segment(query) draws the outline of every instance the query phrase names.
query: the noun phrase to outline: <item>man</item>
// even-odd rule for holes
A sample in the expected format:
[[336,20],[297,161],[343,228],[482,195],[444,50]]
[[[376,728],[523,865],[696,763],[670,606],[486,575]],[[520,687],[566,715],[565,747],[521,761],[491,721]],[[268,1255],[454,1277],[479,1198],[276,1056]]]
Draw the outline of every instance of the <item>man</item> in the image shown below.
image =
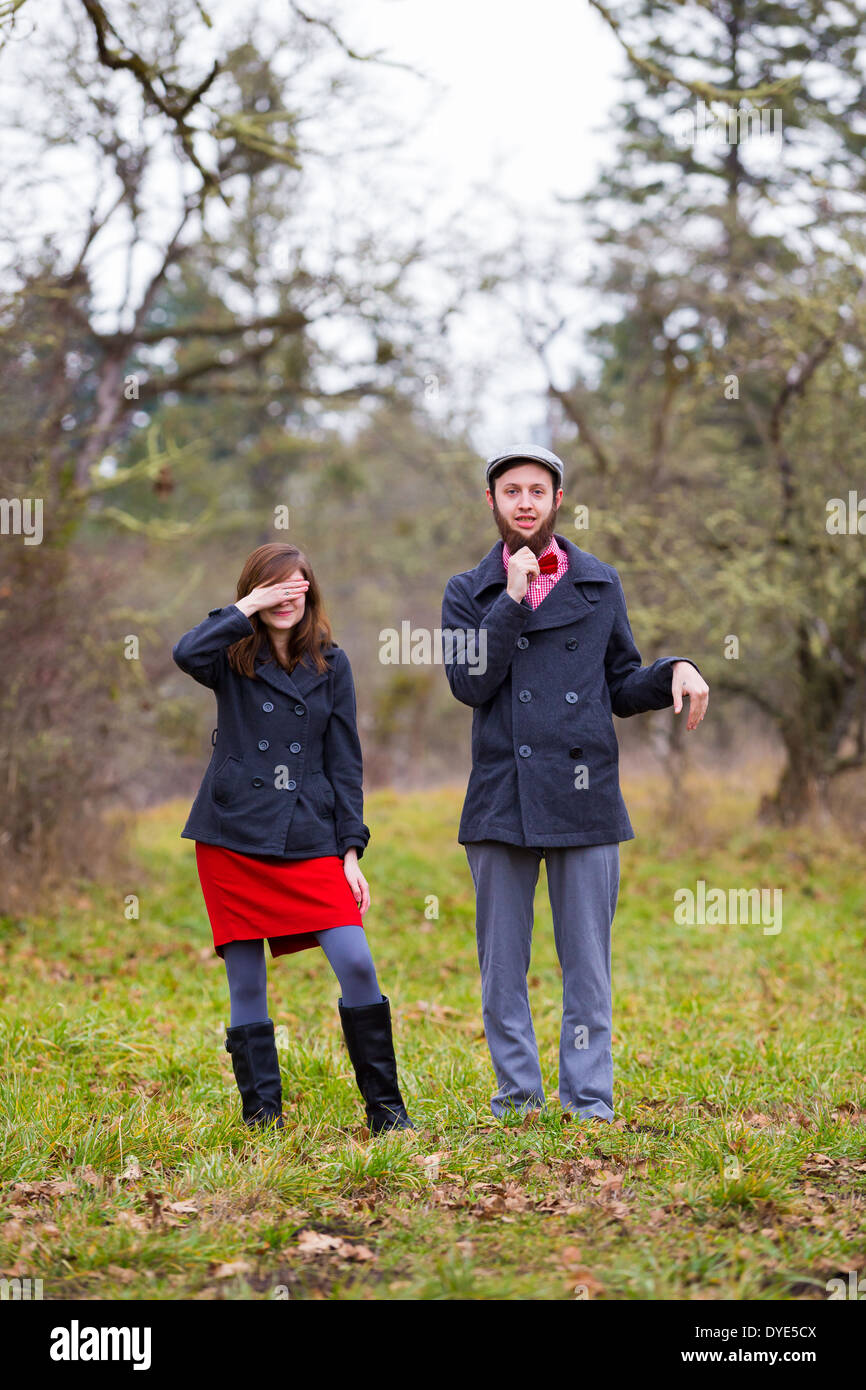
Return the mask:
[[477,666],[454,657],[459,643],[444,649],[446,672],[455,698],[473,707],[472,768],[457,838],[466,851],[476,891],[476,928],[484,1026],[498,1088],[490,1101],[493,1113],[546,1107],[527,990],[534,898],[541,857],[545,856],[556,947],[563,979],[558,1095],[564,1111],[613,1121],[611,1033],[611,929],[619,888],[619,842],[635,837],[619,787],[617,739],[611,719],[674,705],[677,714],[689,696],[688,729],[694,729],[706,713],[709,689],[693,662],[666,656],[644,668],[633,638],[617,570],[553,531],[562,495],[563,463],[544,447],[511,448],[487,461],[487,494],[501,537],[475,569],[451,577],[442,604],[442,629],[466,634],[465,649],[486,654]]

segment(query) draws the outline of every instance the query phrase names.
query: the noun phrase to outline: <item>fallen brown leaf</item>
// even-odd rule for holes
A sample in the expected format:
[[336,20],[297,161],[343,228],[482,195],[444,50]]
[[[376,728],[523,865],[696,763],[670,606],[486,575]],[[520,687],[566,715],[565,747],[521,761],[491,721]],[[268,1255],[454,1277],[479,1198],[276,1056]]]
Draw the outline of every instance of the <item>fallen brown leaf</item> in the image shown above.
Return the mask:
[[211,1271],[211,1277],[219,1279],[227,1279],[251,1272],[252,1267],[248,1261],[241,1259],[220,1264]]

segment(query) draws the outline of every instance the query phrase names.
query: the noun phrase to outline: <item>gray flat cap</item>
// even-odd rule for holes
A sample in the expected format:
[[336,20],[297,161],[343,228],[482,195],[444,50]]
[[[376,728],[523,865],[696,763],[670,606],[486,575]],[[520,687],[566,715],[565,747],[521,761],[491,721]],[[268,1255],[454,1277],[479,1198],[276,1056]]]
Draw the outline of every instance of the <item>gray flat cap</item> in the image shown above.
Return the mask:
[[530,445],[511,448],[497,454],[488,459],[486,465],[486,481],[489,488],[491,472],[499,465],[511,460],[515,462],[523,460],[530,462],[538,462],[549,468],[555,475],[558,480],[558,485],[562,487],[563,477],[563,463],[555,454],[540,446]]

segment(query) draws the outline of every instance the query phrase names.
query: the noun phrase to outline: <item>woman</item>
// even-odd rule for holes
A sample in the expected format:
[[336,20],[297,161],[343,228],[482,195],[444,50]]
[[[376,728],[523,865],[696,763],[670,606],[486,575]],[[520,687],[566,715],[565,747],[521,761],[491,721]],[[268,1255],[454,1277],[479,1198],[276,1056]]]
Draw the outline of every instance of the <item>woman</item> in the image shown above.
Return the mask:
[[213,755],[181,836],[195,840],[197,868],[218,954],[225,960],[232,1016],[226,1037],[246,1124],[283,1126],[281,1081],[272,1020],[267,1015],[265,939],[274,957],[321,945],[343,991],[337,1007],[371,1133],[413,1127],[399,1093],[388,1000],[381,992],[362,921],[370,902],[368,885],[358,863],[371,834],[363,822],[362,755],[357,731],[354,684],[348,657],[335,643],[310,563],[295,545],[270,543],[259,547],[248,558],[238,581],[236,603],[214,610],[177,642],[171,655],[181,669],[216,693],[218,718]]

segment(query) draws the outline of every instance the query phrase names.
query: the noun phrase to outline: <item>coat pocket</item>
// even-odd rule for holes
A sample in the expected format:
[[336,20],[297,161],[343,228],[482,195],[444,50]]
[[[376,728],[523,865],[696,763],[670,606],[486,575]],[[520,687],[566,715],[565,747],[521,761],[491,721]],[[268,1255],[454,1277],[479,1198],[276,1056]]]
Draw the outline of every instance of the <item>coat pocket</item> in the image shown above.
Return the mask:
[[242,760],[232,755],[227,755],[218,766],[214,773],[211,789],[213,799],[220,804],[226,805],[231,801],[233,791],[237,784],[237,780],[242,766]]
[[605,753],[614,759],[618,759],[618,742],[610,711],[602,699],[595,699],[590,702],[588,707],[589,719],[589,737],[596,742]]
[[329,817],[335,809],[336,798],[333,786],[323,771],[310,774],[310,791],[318,814]]

